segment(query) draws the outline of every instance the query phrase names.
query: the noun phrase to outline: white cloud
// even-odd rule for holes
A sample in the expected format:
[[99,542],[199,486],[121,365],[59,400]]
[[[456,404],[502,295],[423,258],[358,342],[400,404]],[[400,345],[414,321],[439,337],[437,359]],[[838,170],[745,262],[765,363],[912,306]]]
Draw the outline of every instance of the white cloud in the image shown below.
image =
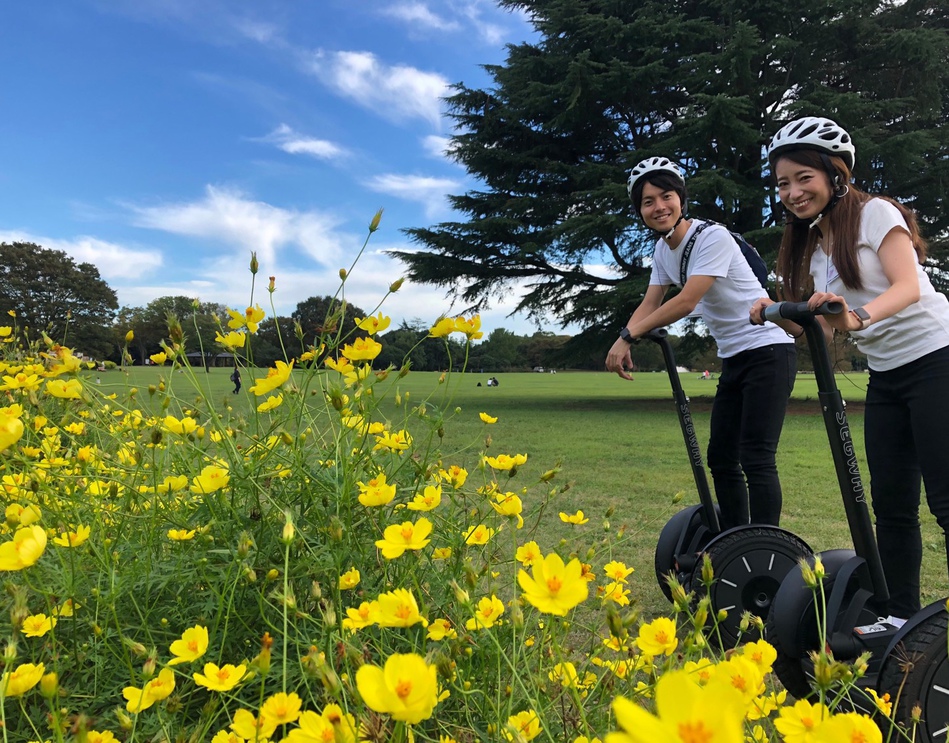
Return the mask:
[[381,12],[386,15],[402,20],[416,28],[420,27],[442,31],[456,31],[460,29],[460,24],[454,21],[447,20],[432,12],[425,3],[417,2],[402,2],[385,8]]
[[251,199],[238,190],[225,187],[208,186],[204,198],[198,201],[154,206],[128,206],[134,215],[134,222],[137,226],[216,241],[237,250],[237,256],[246,257],[248,251],[256,251],[261,262],[276,265],[279,249],[289,245],[296,245],[313,258],[321,262],[336,262],[345,252],[342,239],[336,232],[340,220],[328,214],[314,211],[289,210]]
[[260,141],[272,143],[285,152],[292,154],[303,154],[326,160],[336,159],[347,154],[345,149],[327,140],[323,140],[305,136],[298,133],[286,124],[281,124],[276,129]]
[[431,157],[448,160],[453,147],[451,138],[435,135],[427,135],[422,140],[422,146],[427,155]]
[[107,281],[137,279],[147,275],[164,264],[161,251],[150,249],[136,249],[88,236],[81,236],[70,239],[60,239],[34,235],[24,232],[0,232],[0,242],[31,242],[50,250],[62,251],[79,263],[85,262],[95,265],[98,269],[101,277]]
[[387,194],[411,201],[421,202],[425,207],[426,214],[429,218],[446,208],[446,194],[459,189],[462,183],[451,179],[412,175],[384,174],[373,177],[364,183],[366,187],[378,192]]
[[440,122],[442,109],[442,98],[448,93],[449,82],[441,75],[402,65],[389,66],[380,61],[373,53],[346,51],[336,52],[318,51],[305,58],[305,67],[338,93],[390,120],[399,122],[414,118],[425,119],[437,128]]

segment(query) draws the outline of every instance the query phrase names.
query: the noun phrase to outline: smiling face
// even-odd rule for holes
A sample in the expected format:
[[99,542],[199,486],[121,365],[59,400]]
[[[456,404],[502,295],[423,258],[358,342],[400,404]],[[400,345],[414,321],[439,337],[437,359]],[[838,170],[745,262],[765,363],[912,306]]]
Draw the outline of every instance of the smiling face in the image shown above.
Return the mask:
[[796,162],[788,157],[782,157],[774,164],[779,198],[786,209],[798,219],[814,219],[827,205],[833,196],[833,189],[827,173],[822,169]]
[[682,213],[682,206],[679,194],[673,190],[665,190],[647,181],[643,187],[640,205],[640,211],[642,218],[648,227],[659,232],[667,232],[673,228]]

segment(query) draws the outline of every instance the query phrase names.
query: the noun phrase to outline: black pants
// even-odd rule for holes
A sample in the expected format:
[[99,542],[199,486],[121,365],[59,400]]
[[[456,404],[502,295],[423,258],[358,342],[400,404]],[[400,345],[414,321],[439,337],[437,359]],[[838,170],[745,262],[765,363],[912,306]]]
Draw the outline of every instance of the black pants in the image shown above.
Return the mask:
[[776,453],[789,398],[796,375],[796,349],[792,343],[771,345],[743,352],[724,360],[711,415],[711,427],[707,458],[721,512],[722,527],[727,528],[750,523],[778,525],[782,506],[782,493],[776,465]]
[[949,346],[892,370],[881,372],[871,371],[866,401],[865,424],[865,443],[870,474],[872,505],[876,520],[877,539],[890,595],[889,614],[906,618],[920,610],[920,570],[922,555],[919,515],[921,480],[924,485],[929,506],[944,534],[949,530]]

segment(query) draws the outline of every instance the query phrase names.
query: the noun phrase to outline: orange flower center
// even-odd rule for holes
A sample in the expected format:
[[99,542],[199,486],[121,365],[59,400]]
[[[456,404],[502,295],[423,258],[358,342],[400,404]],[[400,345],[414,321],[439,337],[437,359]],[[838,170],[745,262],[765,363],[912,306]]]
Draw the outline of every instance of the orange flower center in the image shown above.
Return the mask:
[[747,680],[742,676],[734,676],[732,679],[732,686],[741,691],[745,691],[748,685]]
[[404,700],[411,694],[412,688],[412,680],[402,679],[398,681],[395,687],[395,693],[400,699]]
[[401,605],[396,609],[395,614],[399,619],[407,619],[412,616],[413,613],[411,607],[405,605]]
[[216,675],[218,680],[222,682],[227,681],[230,675],[226,669],[219,669]]
[[412,525],[407,525],[402,527],[401,532],[402,538],[406,541],[410,541],[413,536],[414,530]]
[[548,589],[552,594],[557,594],[562,587],[563,583],[560,577],[556,576],[550,576],[546,581]]
[[678,726],[678,734],[679,738],[682,743],[708,743],[713,740],[713,734],[711,730],[706,729],[702,721],[691,723],[680,723]]
[[665,631],[661,630],[655,633],[655,641],[660,644],[666,644],[668,641],[668,636]]
[[187,643],[187,647],[189,651],[194,653],[198,652],[198,642],[195,640],[191,640]]

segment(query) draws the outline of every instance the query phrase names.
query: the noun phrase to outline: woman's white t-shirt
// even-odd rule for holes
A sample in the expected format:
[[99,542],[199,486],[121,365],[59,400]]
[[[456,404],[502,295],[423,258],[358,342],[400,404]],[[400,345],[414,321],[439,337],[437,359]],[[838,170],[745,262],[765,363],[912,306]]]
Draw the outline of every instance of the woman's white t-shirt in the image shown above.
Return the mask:
[[[885,371],[896,368],[949,345],[949,301],[943,294],[936,292],[922,266],[917,264],[916,269],[920,290],[920,299],[887,319],[873,322],[865,331],[851,331],[859,350],[867,356],[870,370]],[[850,308],[862,307],[891,287],[883,269],[878,254],[881,243],[893,227],[909,231],[900,210],[885,199],[871,198],[861,208],[857,250],[857,257],[863,288],[858,290],[845,287],[830,257],[820,248],[811,257],[810,271],[816,291],[832,292],[845,298]]]
[[[693,275],[710,276],[716,279],[692,314],[701,316],[717,344],[719,357],[728,358],[744,351],[775,344],[785,344],[794,342],[784,330],[774,324],[752,325],[749,319],[749,309],[757,299],[767,296],[736,242],[726,228],[712,223],[697,236],[687,264],[686,279]],[[676,249],[672,250],[664,240],[658,240],[654,250],[650,284],[662,286],[681,285],[681,258],[685,247],[702,220],[692,220],[690,227]]]

